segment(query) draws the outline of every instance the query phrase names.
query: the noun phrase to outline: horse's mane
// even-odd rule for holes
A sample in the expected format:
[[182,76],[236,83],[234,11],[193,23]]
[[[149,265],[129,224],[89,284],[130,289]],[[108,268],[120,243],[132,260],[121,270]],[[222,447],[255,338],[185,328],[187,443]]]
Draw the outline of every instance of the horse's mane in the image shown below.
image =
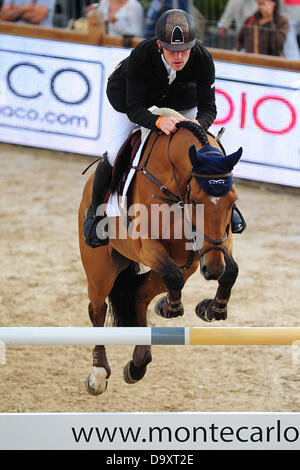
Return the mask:
[[[197,137],[200,142],[203,146],[209,145],[206,133],[202,126],[195,123],[191,121],[181,121],[175,125],[178,128],[182,127],[187,129],[193,133],[195,137]],[[171,116],[180,118],[184,118],[180,113],[172,109],[168,108],[157,108],[152,110],[152,114],[168,117]],[[149,130],[143,127],[141,128],[142,134],[142,141]]]
[[206,133],[202,126],[190,121],[182,121],[176,124],[177,129],[181,127],[185,128],[194,134],[195,138],[196,136],[200,142],[203,146],[205,146],[209,145],[209,144]]

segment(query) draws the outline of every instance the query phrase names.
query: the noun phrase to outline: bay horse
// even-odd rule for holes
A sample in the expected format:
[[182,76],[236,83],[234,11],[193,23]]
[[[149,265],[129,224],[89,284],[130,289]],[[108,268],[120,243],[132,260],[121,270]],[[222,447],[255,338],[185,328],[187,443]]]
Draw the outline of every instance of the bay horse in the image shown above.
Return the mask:
[[[169,136],[151,132],[142,153],[139,165],[135,168],[136,174],[127,195],[129,205],[144,206],[150,215],[152,206],[175,205],[183,212],[187,205],[190,209],[190,223],[196,234],[198,229],[195,219],[195,208],[201,204],[204,208],[204,220],[201,246],[190,247],[186,242],[191,241],[185,233],[179,238],[174,237],[175,219],[170,222],[172,230],[168,239],[163,238],[162,228],[153,236],[148,222],[147,236],[118,236],[118,230],[106,246],[91,248],[85,244],[83,233],[84,215],[90,203],[94,173],[90,176],[84,187],[78,215],[80,253],[88,284],[89,314],[93,327],[104,327],[107,308],[106,298],[109,300],[115,326],[120,327],[130,326],[147,327],[147,308],[154,297],[161,293],[167,293],[156,303],[155,312],[166,318],[176,317],[184,313],[181,296],[185,281],[199,268],[205,280],[217,280],[218,286],[214,299],[205,299],[196,306],[196,314],[205,321],[225,320],[227,316],[227,305],[238,274],[238,266],[232,255],[231,215],[237,196],[231,171],[241,156],[242,150],[226,157],[223,148],[215,138],[201,127],[189,121],[181,121],[175,133]],[[104,345],[96,345],[93,351],[93,366],[86,382],[87,391],[94,396],[105,392],[111,372]],[[124,378],[127,383],[135,383],[145,375],[147,365],[152,361],[151,346],[136,345],[131,359],[124,368]],[[137,217],[126,218],[116,217],[117,228],[131,221],[131,233],[142,221]],[[139,274],[140,265],[148,266],[148,272]]]

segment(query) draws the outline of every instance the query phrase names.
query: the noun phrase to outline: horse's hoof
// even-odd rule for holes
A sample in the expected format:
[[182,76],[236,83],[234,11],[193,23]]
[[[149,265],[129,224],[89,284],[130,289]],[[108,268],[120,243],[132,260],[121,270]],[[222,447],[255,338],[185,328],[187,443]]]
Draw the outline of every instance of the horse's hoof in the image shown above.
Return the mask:
[[125,366],[123,370],[123,375],[124,381],[128,384],[134,384],[141,380],[144,376],[146,372],[147,367],[145,366],[139,367],[135,366],[134,362],[131,359]]
[[89,394],[93,396],[97,396],[102,394],[106,391],[108,384],[108,380],[106,379],[104,383],[104,385],[97,385],[96,387],[95,380],[93,380],[92,373],[91,375],[90,373],[85,382],[86,389]]
[[213,299],[205,299],[196,306],[195,311],[196,315],[201,319],[204,321],[209,322],[211,322],[215,320],[214,316],[210,319],[207,315],[207,310],[209,306],[213,301]]
[[158,300],[154,308],[155,313],[160,316],[164,318],[175,318],[183,315],[183,307],[180,301],[179,300],[181,306],[175,309],[174,307],[170,306],[169,314],[167,315],[164,310],[165,303],[169,303],[168,302],[166,295]]
[[154,308],[155,313],[160,316],[165,318],[164,314],[163,313],[163,308],[166,298],[166,296],[160,298],[157,302]]

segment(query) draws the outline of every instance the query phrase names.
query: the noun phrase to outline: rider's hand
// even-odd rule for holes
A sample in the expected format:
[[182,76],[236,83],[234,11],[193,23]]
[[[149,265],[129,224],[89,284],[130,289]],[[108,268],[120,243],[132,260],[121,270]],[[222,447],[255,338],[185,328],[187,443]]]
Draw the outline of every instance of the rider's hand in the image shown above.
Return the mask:
[[160,117],[156,122],[157,127],[163,132],[167,135],[171,134],[169,133],[174,133],[177,129],[175,124],[183,120],[175,117]]

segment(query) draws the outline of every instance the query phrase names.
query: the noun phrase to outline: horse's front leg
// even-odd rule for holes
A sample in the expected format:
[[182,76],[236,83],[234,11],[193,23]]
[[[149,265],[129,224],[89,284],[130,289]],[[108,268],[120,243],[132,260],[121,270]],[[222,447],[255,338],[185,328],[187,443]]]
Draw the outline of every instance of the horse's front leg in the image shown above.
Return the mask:
[[157,314],[166,318],[177,317],[183,315],[184,311],[183,305],[181,301],[182,290],[184,286],[184,277],[182,271],[174,262],[170,257],[165,247],[157,241],[152,240],[144,244],[144,249],[141,250],[141,255],[143,258],[143,263],[151,268],[155,272],[158,274],[163,282],[164,288],[162,291],[167,291],[167,296],[162,297],[157,303],[155,307],[155,311]]
[[206,299],[204,300],[196,306],[196,314],[203,320],[209,322],[216,320],[226,320],[227,316],[227,307],[230,297],[232,288],[236,281],[238,274],[238,265],[230,254],[226,251],[224,255],[225,263],[225,269],[223,273],[218,280],[218,288],[214,299]]
[[181,316],[184,314],[184,309],[183,305],[181,301],[182,291],[184,284],[184,280],[182,272],[174,263],[170,263],[161,271],[160,275],[167,289],[167,295],[158,300],[155,306],[155,312],[159,315],[165,318],[169,318]]

